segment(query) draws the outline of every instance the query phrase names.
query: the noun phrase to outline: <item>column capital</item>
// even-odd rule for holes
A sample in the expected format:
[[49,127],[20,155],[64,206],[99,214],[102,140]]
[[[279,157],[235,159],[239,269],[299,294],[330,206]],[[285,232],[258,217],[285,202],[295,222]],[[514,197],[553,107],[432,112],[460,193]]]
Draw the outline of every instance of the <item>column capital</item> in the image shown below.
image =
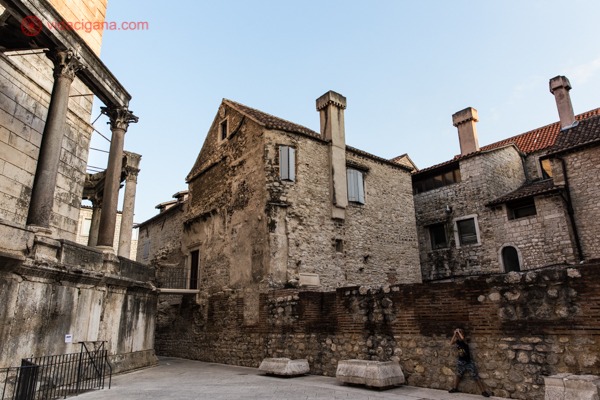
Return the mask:
[[75,77],[75,74],[80,70],[84,69],[85,67],[73,50],[67,49],[55,49],[53,50],[46,51],[46,56],[54,63],[54,70],[53,74],[55,79],[61,77],[67,78],[72,81]]
[[126,166],[125,169],[126,175],[126,179],[127,181],[131,181],[132,180],[137,182],[137,178],[140,171],[140,170],[141,169],[130,166]]
[[121,129],[126,131],[130,123],[138,123],[139,118],[132,113],[127,107],[118,106],[118,107],[113,106],[109,107],[101,107],[101,112],[109,117],[110,120],[111,130],[116,129]]

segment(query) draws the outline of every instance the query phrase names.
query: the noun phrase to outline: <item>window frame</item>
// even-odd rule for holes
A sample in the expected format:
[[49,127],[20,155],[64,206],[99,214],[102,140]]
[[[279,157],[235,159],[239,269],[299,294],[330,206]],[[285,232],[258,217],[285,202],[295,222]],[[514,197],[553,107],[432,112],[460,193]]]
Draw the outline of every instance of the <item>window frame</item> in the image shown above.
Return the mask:
[[[508,220],[515,220],[529,217],[537,215],[537,209],[534,197],[525,198],[505,203],[507,215]],[[525,214],[520,215],[521,212],[525,212]],[[533,211],[531,214],[531,208]]]
[[296,182],[296,151],[295,147],[287,145],[278,145],[279,157],[279,177],[280,181]]
[[219,122],[219,128],[218,130],[219,140],[222,141],[226,140],[229,136],[229,127],[228,118],[225,118]]
[[347,190],[347,194],[348,202],[351,203],[364,205],[366,203],[365,194],[365,171],[352,167],[346,167]]
[[[431,250],[439,250],[446,249],[450,247],[449,238],[447,234],[447,228],[445,223],[441,222],[442,223],[437,223],[426,226],[429,237],[429,242]],[[442,246],[433,240],[437,237],[431,233],[434,228],[441,228],[441,232],[443,233],[444,237],[444,242]]]
[[[478,218],[477,214],[473,214],[455,218],[453,221],[454,229],[454,233],[456,248],[471,246],[476,246],[481,245],[480,228],[479,230]],[[461,236],[459,229],[459,223],[468,220],[473,220],[475,231],[475,235],[476,241],[472,243],[462,243]]]

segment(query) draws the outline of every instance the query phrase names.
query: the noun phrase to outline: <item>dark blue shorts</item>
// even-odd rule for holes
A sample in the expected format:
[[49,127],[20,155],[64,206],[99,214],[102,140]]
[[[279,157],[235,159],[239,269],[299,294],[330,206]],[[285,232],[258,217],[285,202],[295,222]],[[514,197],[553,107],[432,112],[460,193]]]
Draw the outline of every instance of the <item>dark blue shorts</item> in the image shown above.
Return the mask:
[[472,361],[467,362],[458,360],[457,365],[457,373],[456,371],[457,376],[462,377],[468,371],[471,376],[471,377],[475,379],[479,378],[477,369],[475,365]]

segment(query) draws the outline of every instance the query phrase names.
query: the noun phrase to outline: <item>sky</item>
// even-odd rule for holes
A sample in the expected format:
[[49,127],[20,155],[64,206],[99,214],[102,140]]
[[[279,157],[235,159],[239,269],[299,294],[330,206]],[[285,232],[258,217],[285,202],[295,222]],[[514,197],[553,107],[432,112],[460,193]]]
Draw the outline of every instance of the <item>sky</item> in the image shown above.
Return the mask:
[[[142,155],[137,189],[135,223],[140,223],[157,214],[156,205],[172,199],[174,193],[188,188],[184,178],[190,172],[223,97],[319,131],[319,119],[314,100],[330,89],[346,96],[345,127],[347,144],[387,159],[407,153],[420,169],[451,159],[460,152],[456,128],[452,126],[451,114],[470,106],[479,112],[478,135],[481,146],[558,121],[555,101],[548,88],[549,78],[565,74],[572,84],[571,97],[576,114],[600,107],[600,0],[407,1],[403,0],[343,1],[222,0],[218,1],[180,0],[171,3],[143,0],[109,1],[106,20],[118,23],[136,21],[149,23],[146,30],[104,32],[101,58],[132,96],[130,108],[140,120],[129,127],[125,140],[125,149]],[[106,167],[106,153],[91,150],[88,165]],[[95,133],[91,147],[108,150],[109,142]],[[93,125],[110,138],[105,115]],[[98,116],[100,103],[96,102],[93,119]]]

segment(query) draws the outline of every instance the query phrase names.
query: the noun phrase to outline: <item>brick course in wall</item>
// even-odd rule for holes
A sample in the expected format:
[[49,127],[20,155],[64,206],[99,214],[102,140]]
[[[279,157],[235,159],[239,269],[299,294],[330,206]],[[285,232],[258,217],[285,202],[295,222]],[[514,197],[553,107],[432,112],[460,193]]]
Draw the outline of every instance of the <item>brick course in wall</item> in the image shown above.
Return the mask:
[[[543,376],[565,372],[576,374],[600,374],[600,332],[597,325],[600,315],[600,265],[581,265],[576,267],[556,267],[517,273],[466,278],[450,282],[384,286],[379,289],[360,287],[339,288],[334,292],[312,292],[284,289],[260,295],[259,319],[251,325],[244,322],[244,295],[242,291],[227,291],[215,294],[199,304],[191,297],[172,299],[157,326],[156,348],[157,354],[256,367],[264,357],[308,358],[312,373],[334,376],[338,360],[350,358],[399,361],[410,385],[444,389],[451,387],[454,377],[455,354],[449,345],[451,333],[457,326],[465,329],[483,381],[497,396],[524,399],[543,399]],[[465,382],[461,390],[474,393],[478,392],[473,382]]]

